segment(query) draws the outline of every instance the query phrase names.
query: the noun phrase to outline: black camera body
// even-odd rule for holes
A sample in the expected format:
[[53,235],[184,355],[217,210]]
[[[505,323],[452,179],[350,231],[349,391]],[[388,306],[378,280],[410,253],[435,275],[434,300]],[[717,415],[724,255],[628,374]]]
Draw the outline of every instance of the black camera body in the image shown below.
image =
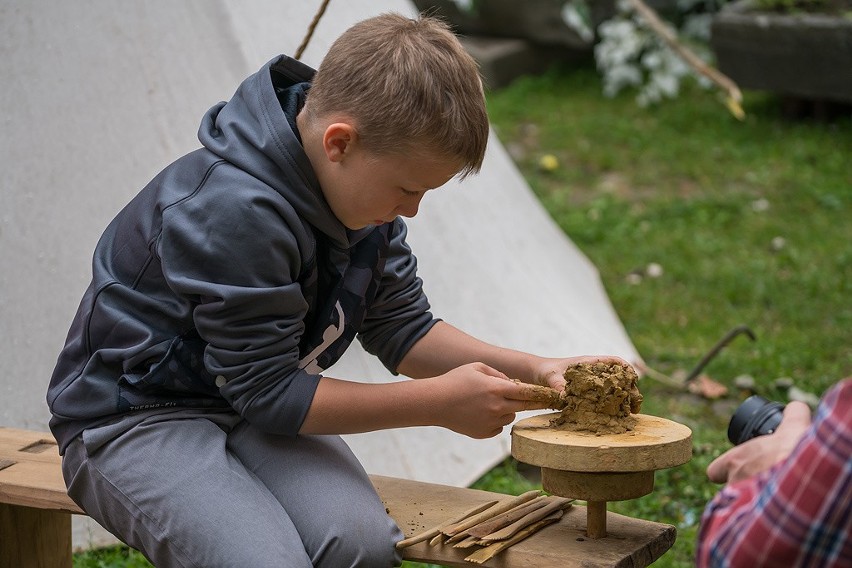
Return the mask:
[[782,420],[784,405],[777,402],[770,401],[758,395],[753,395],[746,399],[736,410],[732,416],[728,429],[728,438],[732,444],[738,445],[760,435],[765,435],[773,433]]

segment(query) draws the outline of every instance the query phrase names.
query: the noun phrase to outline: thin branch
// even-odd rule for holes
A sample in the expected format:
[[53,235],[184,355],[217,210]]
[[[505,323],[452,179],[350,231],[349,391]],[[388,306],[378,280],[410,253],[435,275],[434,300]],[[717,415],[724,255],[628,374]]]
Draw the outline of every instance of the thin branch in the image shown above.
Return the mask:
[[672,50],[682,58],[689,66],[727,92],[728,96],[726,104],[730,112],[739,120],[744,120],[745,114],[741,106],[742,100],[742,93],[734,81],[716,69],[708,65],[692,51],[682,44],[671,30],[659,17],[656,12],[641,0],[628,0],[631,4],[652,30],[666,42]]

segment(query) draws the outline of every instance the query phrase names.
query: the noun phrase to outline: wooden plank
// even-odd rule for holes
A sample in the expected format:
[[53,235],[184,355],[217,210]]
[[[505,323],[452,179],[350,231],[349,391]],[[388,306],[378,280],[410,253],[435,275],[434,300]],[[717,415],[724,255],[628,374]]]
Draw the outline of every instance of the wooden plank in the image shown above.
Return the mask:
[[23,461],[35,463],[43,463],[48,466],[59,467],[61,463],[60,457],[55,449],[50,452],[30,454],[26,452],[16,451],[11,448],[5,448],[0,445],[0,455],[4,459],[9,459],[16,462],[21,462]]
[[0,502],[15,505],[42,509],[64,511],[71,513],[82,513],[81,509],[68,497],[60,467],[56,464],[33,462],[20,462],[0,471]]
[[4,427],[0,427],[0,444],[16,444],[22,447],[41,441],[51,444],[56,445],[50,433]]
[[[12,505],[73,513],[82,513],[81,509],[67,496],[65,484],[61,472],[61,459],[58,453],[58,446],[49,438],[49,434],[9,428],[0,428],[0,460],[7,460],[15,463],[0,470],[0,502]],[[34,452],[27,449],[39,449]]]
[[14,506],[0,503],[0,564],[0,568],[72,568],[71,518],[69,513]]
[[15,461],[31,461],[60,464],[60,458],[58,451],[58,446],[50,434],[18,429],[0,427],[0,458],[6,458]]
[[[636,568],[649,565],[667,551],[675,542],[676,528],[670,525],[635,519],[607,512],[607,538],[595,539],[586,538],[586,507],[575,506],[568,510],[561,520],[508,549],[483,565],[492,567],[533,566],[540,568],[581,568],[591,566],[603,567]],[[495,494],[490,492],[425,483],[380,476],[371,476],[372,481],[389,512],[407,537],[432,527],[480,503],[495,499]],[[457,549],[445,545],[433,546],[425,541],[402,550],[405,559],[468,568],[472,565],[464,560],[474,549]]]

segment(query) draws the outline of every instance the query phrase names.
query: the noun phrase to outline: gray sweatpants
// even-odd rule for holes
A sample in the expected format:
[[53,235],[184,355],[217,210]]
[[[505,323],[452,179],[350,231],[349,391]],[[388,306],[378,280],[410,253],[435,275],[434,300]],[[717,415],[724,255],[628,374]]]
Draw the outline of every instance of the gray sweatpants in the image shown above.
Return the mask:
[[264,434],[230,413],[173,413],[131,418],[106,426],[90,429],[68,447],[63,458],[63,471],[70,496],[93,518],[127,544],[139,550],[157,567],[301,567],[320,566],[332,568],[396,566],[401,560],[393,545],[403,534],[387,514],[363,468],[339,436],[299,436],[294,438]]

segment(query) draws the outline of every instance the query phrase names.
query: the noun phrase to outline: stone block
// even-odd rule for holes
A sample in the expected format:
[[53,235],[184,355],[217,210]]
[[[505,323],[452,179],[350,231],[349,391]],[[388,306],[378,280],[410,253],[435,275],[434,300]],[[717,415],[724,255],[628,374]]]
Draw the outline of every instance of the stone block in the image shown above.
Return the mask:
[[520,76],[538,74],[546,71],[548,67],[559,61],[578,61],[591,56],[585,53],[563,49],[539,47],[521,39],[475,36],[466,37],[462,36],[461,41],[465,48],[479,64],[486,88],[497,89],[507,85]]
[[718,68],[744,89],[763,90],[785,96],[825,101],[852,102],[852,18],[819,14],[803,14],[787,15],[754,11],[748,1],[739,1],[727,6],[715,16],[712,25],[711,45],[716,57]]

